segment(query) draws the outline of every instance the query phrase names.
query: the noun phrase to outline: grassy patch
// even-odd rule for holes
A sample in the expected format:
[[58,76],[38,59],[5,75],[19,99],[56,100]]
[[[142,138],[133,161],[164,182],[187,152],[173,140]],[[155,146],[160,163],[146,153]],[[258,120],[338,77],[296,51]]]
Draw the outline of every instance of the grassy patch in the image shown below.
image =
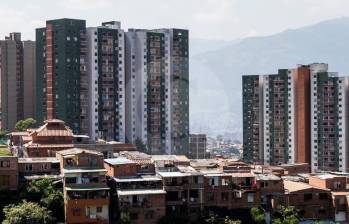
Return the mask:
[[11,152],[10,151],[6,146],[6,148],[4,147],[0,147],[0,156],[12,156]]

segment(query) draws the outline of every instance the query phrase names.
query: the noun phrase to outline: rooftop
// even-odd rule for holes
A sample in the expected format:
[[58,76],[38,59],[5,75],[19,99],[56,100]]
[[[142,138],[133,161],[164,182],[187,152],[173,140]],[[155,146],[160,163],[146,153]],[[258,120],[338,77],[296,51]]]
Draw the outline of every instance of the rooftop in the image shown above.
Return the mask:
[[55,153],[62,155],[64,157],[71,155],[81,154],[83,153],[92,154],[96,155],[103,156],[103,154],[99,152],[92,150],[83,149],[79,148],[71,148],[73,149],[69,149],[58,151]]
[[117,193],[119,196],[138,195],[142,195],[157,194],[166,194],[166,191],[162,190],[148,189],[150,190],[118,190]]
[[284,183],[284,188],[290,192],[294,192],[299,191],[310,189],[317,189],[327,191],[329,191],[329,189],[317,187],[307,184],[308,183],[298,182],[285,180]]
[[323,180],[327,179],[331,179],[337,177],[342,177],[342,176],[330,174],[318,174],[310,177],[313,177],[318,178]]
[[142,176],[134,176],[118,177],[114,177],[114,179],[115,181],[120,183],[123,182],[138,182],[155,181],[159,181],[163,180],[159,177],[157,176],[146,175]]
[[184,173],[177,171],[171,172],[161,171],[156,172],[162,177],[186,177],[192,175],[188,173]]
[[135,162],[124,157],[118,157],[116,158],[108,159],[104,159],[104,163],[105,162],[111,165],[120,165],[131,164],[135,164]]
[[53,157],[37,157],[35,158],[19,158],[18,161],[20,163],[40,163],[44,162],[55,163],[59,163],[59,160],[57,158]]
[[72,169],[63,169],[63,172],[61,173],[66,174],[83,173],[94,173],[101,172],[105,173],[108,171],[105,169],[100,169],[84,168],[86,169],[82,168],[74,168]]
[[65,190],[70,191],[92,191],[105,190],[109,190],[110,188],[106,186],[105,187],[95,186],[89,186],[83,185],[85,186],[75,186],[65,187]]
[[261,173],[255,174],[253,175],[255,175],[257,180],[267,180],[276,181],[281,180],[281,178],[273,174],[269,173]]

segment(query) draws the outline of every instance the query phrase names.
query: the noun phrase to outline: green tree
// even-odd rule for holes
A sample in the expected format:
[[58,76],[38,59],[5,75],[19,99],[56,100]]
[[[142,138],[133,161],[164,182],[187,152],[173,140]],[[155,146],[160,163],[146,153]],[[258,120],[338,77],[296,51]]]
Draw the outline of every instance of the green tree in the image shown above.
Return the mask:
[[224,220],[223,224],[241,224],[241,221],[239,220],[232,220],[230,217],[226,216]]
[[51,211],[54,217],[59,221],[64,221],[64,205],[63,192],[54,188],[51,180],[47,178],[42,178],[42,179],[31,181],[25,188],[22,192],[20,196],[22,199],[38,203]]
[[131,218],[129,212],[122,211],[120,214],[120,218],[117,223],[120,224],[130,224],[132,223]]
[[205,219],[205,223],[210,224],[219,224],[219,219],[218,215],[211,211],[210,211],[207,219]]
[[261,224],[265,223],[265,218],[264,213],[262,209],[258,207],[255,207],[251,208],[251,212],[250,210],[253,219],[256,223]]
[[294,206],[291,206],[287,207],[281,206],[279,209],[278,208],[274,214],[275,219],[271,222],[274,224],[298,224],[300,220],[297,212]]
[[24,120],[19,120],[15,125],[15,130],[18,131],[24,131],[29,128],[33,127],[36,123],[36,122],[37,121],[32,118],[28,118]]
[[7,206],[4,208],[5,218],[3,222],[1,223],[6,224],[38,224],[36,223],[48,224],[55,223],[53,222],[54,220],[52,216],[51,217],[51,212],[46,209],[47,208],[42,207],[36,203],[23,201],[23,202],[17,205],[11,205]]

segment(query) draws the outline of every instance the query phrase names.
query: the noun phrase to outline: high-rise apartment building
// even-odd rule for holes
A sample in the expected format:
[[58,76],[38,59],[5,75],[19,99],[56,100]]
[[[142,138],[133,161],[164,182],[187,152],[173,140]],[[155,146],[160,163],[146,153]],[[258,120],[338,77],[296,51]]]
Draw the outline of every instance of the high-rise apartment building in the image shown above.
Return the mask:
[[104,139],[109,141],[113,140],[125,142],[125,55],[125,47],[124,32],[120,27],[120,22],[109,22],[103,23],[102,26],[87,28],[88,68],[89,96],[89,107],[88,111],[89,117],[89,134],[92,139],[96,140],[99,138]]
[[35,116],[36,102],[36,54],[35,56],[36,50],[35,41],[23,41],[23,83],[24,81],[23,88],[23,95],[24,93],[23,102],[23,114],[24,118],[34,118]]
[[263,135],[263,77],[258,75],[250,75],[242,77],[243,93],[243,157],[244,161],[251,163],[263,163],[264,156],[263,143],[264,136]]
[[243,76],[243,132],[244,136],[243,143],[244,144],[243,157],[246,162],[255,163],[261,163],[274,165],[288,163],[311,163],[311,158],[310,148],[314,149],[311,136],[318,135],[318,128],[313,126],[312,118],[313,117],[313,89],[311,85],[311,74],[316,74],[327,71],[327,64],[317,64],[301,65],[294,69],[280,69],[278,74],[266,75],[263,76],[259,75]]
[[189,99],[188,30],[173,29],[145,30],[130,29],[125,35],[126,41],[126,108],[126,135],[128,141],[134,142],[138,139],[143,141],[151,153],[156,154],[187,154],[189,147]]
[[36,29],[36,54],[37,74],[36,79],[37,89],[36,96],[37,100],[36,117],[38,122],[41,123],[47,119],[59,118],[66,121],[67,125],[71,127],[74,133],[88,134],[88,84],[86,58],[87,51],[86,44],[86,26],[84,20],[68,19],[51,20],[46,22],[46,27]]
[[34,50],[35,42],[31,41],[21,41],[21,33],[10,33],[10,35],[3,40],[0,41],[0,63],[1,85],[1,128],[7,130],[13,130],[14,127],[17,121],[29,117],[33,117],[34,113],[33,105],[35,105],[35,101],[31,97],[34,95],[35,83],[33,83],[35,70],[35,60],[32,58],[35,54]]
[[190,146],[188,156],[192,159],[205,159],[206,157],[206,153],[207,139],[206,134],[190,134]]
[[348,87],[349,86],[348,77],[340,77],[335,73],[327,72],[327,65],[319,72],[312,71],[311,76],[311,159],[312,157],[311,166],[312,171],[326,170],[327,171],[339,171],[348,172],[348,157],[347,153],[348,147]]

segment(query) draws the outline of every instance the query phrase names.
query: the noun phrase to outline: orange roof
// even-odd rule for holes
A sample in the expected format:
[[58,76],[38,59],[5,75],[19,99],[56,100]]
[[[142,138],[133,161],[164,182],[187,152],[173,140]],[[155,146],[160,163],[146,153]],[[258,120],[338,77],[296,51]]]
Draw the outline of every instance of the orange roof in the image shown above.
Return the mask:
[[30,134],[32,135],[36,133],[37,136],[49,136],[58,137],[71,137],[73,136],[73,132],[72,131],[69,127],[65,125],[63,121],[56,119],[51,119],[53,120],[49,120],[45,121],[45,124],[40,127]]
[[289,192],[293,192],[305,190],[310,189],[317,189],[326,191],[330,191],[328,190],[330,189],[317,187],[307,184],[307,183],[291,181],[285,180],[284,183],[284,188],[288,190]]

